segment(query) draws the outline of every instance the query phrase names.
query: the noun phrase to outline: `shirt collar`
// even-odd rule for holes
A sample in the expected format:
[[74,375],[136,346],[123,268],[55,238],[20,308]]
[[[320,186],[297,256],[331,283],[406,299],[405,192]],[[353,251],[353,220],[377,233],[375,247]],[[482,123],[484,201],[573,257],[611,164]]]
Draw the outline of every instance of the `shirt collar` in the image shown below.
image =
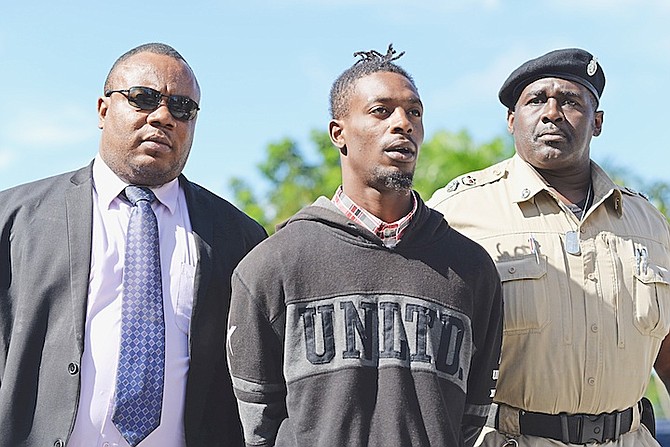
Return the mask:
[[531,199],[541,191],[545,190],[549,192],[549,186],[536,170],[528,163],[521,159],[517,153],[511,159],[507,168],[510,173],[510,179],[512,183],[512,191],[511,198],[513,203],[520,203]]
[[341,185],[333,196],[332,201],[335,205],[346,217],[365,228],[382,239],[385,246],[390,247],[394,247],[400,240],[405,231],[409,225],[418,207],[418,202],[413,191],[411,193],[413,206],[411,211],[407,215],[396,221],[391,223],[387,223],[383,221],[356,204],[343,190]]
[[594,204],[607,201],[619,217],[621,217],[623,210],[623,195],[620,189],[598,164],[592,161],[591,164],[591,171],[594,199]]
[[[115,174],[98,154],[95,158],[93,165],[93,184],[99,199],[99,203],[103,206],[109,209],[114,201],[128,184],[122,180]],[[176,211],[179,191],[179,182],[177,178],[171,181],[158,187],[152,187],[150,188],[160,203],[164,205],[172,215]]]
[[[512,184],[512,193],[511,198],[513,203],[519,203],[530,200],[536,196],[540,191],[546,191],[553,196],[550,187],[538,172],[528,163],[515,154],[509,161],[507,168]],[[622,212],[622,194],[619,188],[610,178],[599,165],[591,160],[591,172],[593,192],[593,206],[596,206],[603,202],[609,203],[620,217]]]

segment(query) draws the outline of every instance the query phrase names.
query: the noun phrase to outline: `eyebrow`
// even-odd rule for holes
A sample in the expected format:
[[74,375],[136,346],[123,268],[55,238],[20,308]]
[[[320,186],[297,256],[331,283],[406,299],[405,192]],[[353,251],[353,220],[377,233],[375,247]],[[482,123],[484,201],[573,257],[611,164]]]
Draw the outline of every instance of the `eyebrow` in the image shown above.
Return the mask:
[[[581,96],[580,92],[572,90],[560,90],[558,93],[563,96],[571,97],[580,98]],[[546,89],[540,89],[538,90],[530,91],[526,94],[534,97],[538,96],[545,95],[547,94]]]
[[[397,98],[383,97],[378,97],[370,99],[369,103],[379,102],[384,103],[392,102],[397,100]],[[423,108],[423,104],[419,97],[413,97],[409,99],[409,103],[419,105]],[[402,101],[406,101],[405,99],[401,99]]]

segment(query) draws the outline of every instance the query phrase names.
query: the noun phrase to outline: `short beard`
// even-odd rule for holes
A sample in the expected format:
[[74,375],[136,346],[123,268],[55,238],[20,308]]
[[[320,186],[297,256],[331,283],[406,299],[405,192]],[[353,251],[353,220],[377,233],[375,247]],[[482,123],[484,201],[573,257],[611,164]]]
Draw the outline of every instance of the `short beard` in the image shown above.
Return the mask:
[[377,167],[372,171],[373,179],[373,183],[379,186],[382,186],[388,189],[399,192],[403,192],[411,190],[413,185],[413,172],[405,172],[394,170],[390,170],[378,167]]

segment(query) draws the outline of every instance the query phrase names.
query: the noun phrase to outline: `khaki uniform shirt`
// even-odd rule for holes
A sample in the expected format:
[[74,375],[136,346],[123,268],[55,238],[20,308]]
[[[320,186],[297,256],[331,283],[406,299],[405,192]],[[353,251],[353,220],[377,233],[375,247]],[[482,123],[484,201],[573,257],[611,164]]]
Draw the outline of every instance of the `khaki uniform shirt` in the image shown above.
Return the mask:
[[[593,204],[580,221],[557,197],[532,167],[516,156],[481,171],[462,176],[435,193],[427,204],[443,213],[450,225],[481,244],[496,262],[503,283],[504,303],[504,332],[500,371],[495,400],[524,410],[554,414],[561,412],[596,414],[632,407],[643,395],[661,343],[670,327],[670,232],[666,219],[642,195],[615,185],[599,166],[592,162]],[[569,232],[576,232],[579,254],[568,254]]]

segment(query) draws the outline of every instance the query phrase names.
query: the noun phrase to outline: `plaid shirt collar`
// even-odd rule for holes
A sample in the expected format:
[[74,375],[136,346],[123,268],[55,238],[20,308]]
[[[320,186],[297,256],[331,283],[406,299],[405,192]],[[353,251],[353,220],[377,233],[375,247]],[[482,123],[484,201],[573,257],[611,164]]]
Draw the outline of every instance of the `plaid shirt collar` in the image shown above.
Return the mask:
[[396,221],[388,224],[357,205],[343,192],[342,186],[340,186],[331,200],[335,205],[346,217],[370,231],[381,239],[384,245],[389,248],[393,248],[398,244],[402,236],[409,225],[417,209],[418,202],[412,190],[412,200],[413,204],[412,209],[407,215]]

